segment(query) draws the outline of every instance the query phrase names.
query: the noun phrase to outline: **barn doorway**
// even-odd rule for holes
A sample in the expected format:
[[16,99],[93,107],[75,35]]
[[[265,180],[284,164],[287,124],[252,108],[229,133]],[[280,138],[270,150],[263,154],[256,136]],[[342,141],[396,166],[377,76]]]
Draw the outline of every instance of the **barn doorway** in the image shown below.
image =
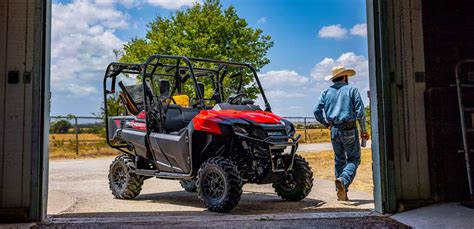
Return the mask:
[[[50,159],[49,190],[49,214],[58,213],[68,215],[86,215],[95,213],[108,214],[112,215],[118,212],[154,212],[158,211],[167,214],[180,212],[197,213],[204,210],[194,194],[182,191],[181,186],[175,181],[148,179],[145,183],[141,194],[133,200],[117,200],[113,198],[104,179],[106,179],[109,165],[113,158],[102,157],[116,154],[106,146],[100,145],[104,140],[100,133],[95,133],[101,124],[101,120],[93,117],[75,115],[65,116],[63,112],[62,116],[51,116],[50,147]],[[332,148],[328,140],[328,133],[311,117],[299,117],[295,115],[286,118],[294,123],[298,132],[302,134],[302,140],[307,143],[300,146],[301,155],[306,156],[314,168],[315,180],[314,189],[310,197],[305,201],[297,203],[289,203],[281,202],[276,196],[272,195],[274,189],[269,185],[262,187],[255,185],[245,185],[244,194],[242,201],[234,214],[255,214],[293,212],[348,211],[369,211],[374,209],[373,196],[381,196],[374,192],[372,167],[373,168],[372,158],[379,158],[378,154],[374,156],[369,148],[362,151],[362,163],[350,194],[353,200],[343,204],[338,203],[333,188]],[[318,28],[321,42],[338,41],[339,37],[331,33],[332,27],[348,31],[345,39],[358,39],[365,36],[363,27],[368,23],[364,20],[367,16],[363,13],[363,19],[356,23],[347,25],[348,28],[335,25],[323,25]],[[356,48],[362,53],[346,52],[332,56],[333,65],[340,64],[356,67],[365,64],[365,68],[359,70],[364,77],[369,77],[368,65],[369,53],[366,46]],[[355,84],[361,88],[361,93],[368,108],[368,92],[369,88],[368,81],[355,79]],[[261,73],[264,85],[273,86],[270,77],[277,77],[282,71],[278,72],[267,70]],[[306,78],[317,79],[322,70],[330,71],[329,67],[321,67],[325,59],[321,59],[313,67],[315,74]],[[55,36],[55,25],[55,9],[67,8],[68,3],[60,3],[57,7],[53,6],[53,40]],[[273,98],[269,98],[271,103],[282,104],[280,100]],[[56,100],[53,93],[53,104],[64,105]],[[72,154],[73,160],[60,160],[69,158],[68,154]],[[358,10],[365,13],[365,4]],[[272,92],[278,92],[279,87],[275,87]],[[54,51],[56,43],[51,43]],[[296,75],[296,79],[306,76]],[[273,105],[274,109],[278,110],[278,106]],[[261,205],[254,204],[261,201]],[[99,152],[98,156],[93,152]]]

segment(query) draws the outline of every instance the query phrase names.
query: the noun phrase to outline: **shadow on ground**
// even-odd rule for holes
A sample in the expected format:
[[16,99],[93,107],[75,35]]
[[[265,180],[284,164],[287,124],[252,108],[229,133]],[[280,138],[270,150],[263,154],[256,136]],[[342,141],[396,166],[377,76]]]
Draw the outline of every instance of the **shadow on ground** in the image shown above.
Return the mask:
[[[314,211],[327,202],[309,198],[306,198],[300,201],[285,201],[281,199],[273,193],[269,194],[258,192],[244,192],[238,205],[231,213],[242,215],[248,214],[271,213],[280,213],[297,212]],[[167,204],[187,206],[201,208],[203,208],[203,204],[199,200],[196,193],[192,193],[180,191],[173,191],[175,192],[170,192],[147,194],[143,194],[130,201],[147,201]]]
[[[351,208],[350,207],[374,202],[370,200],[354,200],[342,203],[348,207],[346,208],[343,207],[339,208],[324,206],[326,202],[321,200],[310,198],[306,198],[300,201],[284,201],[273,193],[257,192],[249,192],[247,191],[243,193],[240,201],[236,208],[231,211],[231,214],[239,215],[260,214],[289,213],[322,212],[357,212],[366,211],[368,210]],[[135,202],[146,202],[166,204],[199,208],[202,208],[202,211],[182,211],[189,213],[200,213],[207,212],[197,196],[197,193],[193,193],[182,191],[174,191],[170,192],[162,192],[158,193],[142,194],[131,200],[118,200],[125,202],[122,204],[127,204],[128,201]],[[162,211],[162,209],[155,214],[161,214],[172,213],[181,214],[181,211]],[[60,216],[71,215],[81,215],[82,213],[63,214]],[[100,213],[102,215],[109,213]]]
[[[357,217],[341,218],[337,217],[329,218],[297,219],[277,220],[270,218],[264,218],[232,220],[226,219],[208,221],[205,216],[200,216],[203,220],[179,220],[184,217],[190,212],[180,212],[181,217],[170,220],[159,220],[157,221],[152,218],[132,219],[138,214],[142,217],[148,213],[126,212],[122,213],[108,213],[101,218],[111,218],[111,220],[101,221],[97,215],[89,215],[92,213],[72,214],[75,219],[69,218],[65,218],[44,222],[35,226],[35,228],[109,228],[117,229],[118,228],[204,228],[411,228],[386,216],[377,216]],[[131,221],[115,222],[112,217],[116,217],[120,214],[125,218],[129,218]],[[81,216],[83,218],[94,217],[94,220],[80,220]],[[226,217],[217,217],[221,219]]]
[[[127,228],[131,227],[146,228],[190,227],[209,228],[225,228],[229,227],[236,228],[256,227],[273,228],[305,228],[324,227],[328,228],[339,227],[366,227],[405,228],[405,226],[383,216],[375,216],[370,210],[353,208],[349,207],[374,202],[369,200],[353,200],[345,203],[348,207],[333,207],[327,206],[325,201],[309,198],[294,202],[282,200],[273,193],[259,192],[244,192],[238,206],[229,213],[216,213],[205,210],[196,193],[192,193],[181,191],[173,191],[147,194],[142,194],[131,200],[123,200],[125,205],[129,202],[148,202],[199,208],[203,210],[179,211],[158,211],[128,212],[101,212],[79,213],[69,213],[52,216],[48,222],[38,225],[39,228],[63,227],[74,228],[79,228],[86,225],[90,228]],[[279,215],[286,219],[276,219]],[[312,213],[305,217],[303,213]],[[298,220],[290,219],[298,216]]]
[[147,211],[139,212],[116,212],[70,213],[63,213],[52,217],[80,218],[97,217],[110,217],[133,216],[137,217],[159,215],[159,216],[176,215],[189,216],[198,214],[215,215],[246,215],[267,214],[290,213],[309,213],[352,212],[367,212],[370,210],[351,208],[348,206],[355,206],[374,202],[370,200],[356,200],[348,201],[343,204],[349,207],[323,207],[327,203],[318,199],[306,198],[300,201],[285,201],[281,199],[273,193],[269,194],[260,192],[244,192],[238,206],[229,213],[216,213],[207,211],[198,198],[196,193],[192,193],[181,191],[168,192],[147,194],[142,194],[131,200],[119,200],[125,203],[129,201],[140,201],[175,205],[202,208],[202,211],[163,211],[151,212]]

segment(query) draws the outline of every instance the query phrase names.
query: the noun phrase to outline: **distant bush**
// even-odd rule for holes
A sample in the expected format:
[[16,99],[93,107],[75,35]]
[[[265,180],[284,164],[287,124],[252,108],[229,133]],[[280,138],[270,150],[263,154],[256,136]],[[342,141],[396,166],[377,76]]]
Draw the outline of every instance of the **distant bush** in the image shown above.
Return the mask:
[[51,122],[51,124],[50,133],[54,133],[63,134],[68,132],[68,131],[72,126],[70,122],[66,120],[58,120],[60,121]]

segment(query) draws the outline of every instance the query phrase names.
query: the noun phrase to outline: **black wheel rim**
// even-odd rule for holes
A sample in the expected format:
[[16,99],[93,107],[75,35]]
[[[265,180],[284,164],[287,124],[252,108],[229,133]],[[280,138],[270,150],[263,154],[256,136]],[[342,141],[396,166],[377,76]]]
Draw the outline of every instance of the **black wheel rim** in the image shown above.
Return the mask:
[[212,201],[217,201],[221,199],[224,196],[226,187],[225,186],[225,180],[222,174],[216,171],[209,171],[203,180],[203,191],[205,196]]
[[125,171],[121,166],[117,166],[114,171],[112,175],[114,187],[118,190],[123,190],[125,186],[127,178]]
[[290,191],[294,190],[296,186],[296,182],[293,176],[293,174],[289,173],[288,173],[285,177],[280,184],[281,187],[286,191]]

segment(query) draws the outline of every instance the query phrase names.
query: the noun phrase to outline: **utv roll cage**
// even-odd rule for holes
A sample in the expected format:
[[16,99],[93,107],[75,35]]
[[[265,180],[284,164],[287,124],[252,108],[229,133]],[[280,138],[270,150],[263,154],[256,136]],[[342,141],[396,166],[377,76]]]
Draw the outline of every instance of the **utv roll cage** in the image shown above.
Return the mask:
[[[147,117],[149,116],[153,99],[149,93],[150,89],[147,84],[147,79],[152,79],[152,77],[158,77],[162,76],[180,78],[186,73],[185,78],[189,77],[192,79],[198,107],[200,109],[206,109],[204,94],[203,88],[199,86],[198,76],[202,76],[211,73],[215,76],[215,80],[217,83],[216,88],[222,102],[224,94],[221,80],[225,76],[228,67],[237,67],[249,69],[254,78],[265,105],[265,111],[271,112],[271,108],[257,74],[256,70],[249,64],[229,61],[225,61],[201,58],[196,58],[183,56],[165,55],[153,55],[148,58],[146,62],[140,64],[115,62],[109,64],[104,75],[103,85],[105,126],[109,127],[109,117],[108,112],[107,95],[115,93],[117,76],[121,74],[132,74],[140,76],[142,83],[142,104],[137,104],[131,99],[131,104],[137,107],[140,105]],[[126,144],[113,144],[110,140],[110,133],[106,130],[106,138],[107,144],[111,147],[126,153],[129,153],[123,149],[130,147]],[[193,62],[205,64],[215,64],[218,68],[194,67]],[[151,124],[148,118],[145,118],[146,129],[145,133],[148,138],[151,132]],[[158,67],[165,68],[165,73],[157,72]],[[164,60],[171,61],[176,61],[176,64],[163,63]],[[119,85],[129,98],[128,92],[124,89],[123,85]],[[110,90],[107,89],[107,82],[111,80]],[[175,70],[174,74],[167,73]],[[239,85],[239,91],[243,85]],[[170,92],[170,97],[173,95]]]

